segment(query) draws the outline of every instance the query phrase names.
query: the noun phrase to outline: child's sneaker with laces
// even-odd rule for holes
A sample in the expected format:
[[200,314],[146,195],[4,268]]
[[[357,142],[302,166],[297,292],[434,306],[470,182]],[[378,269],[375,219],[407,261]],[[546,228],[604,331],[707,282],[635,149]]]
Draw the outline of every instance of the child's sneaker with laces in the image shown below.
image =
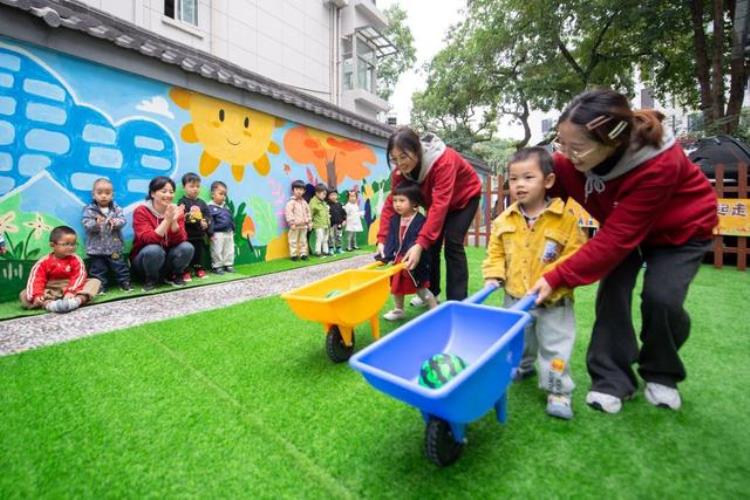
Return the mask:
[[224,270],[228,273],[234,273],[235,271],[234,267],[232,266],[225,266]]
[[606,413],[613,414],[619,413],[622,407],[622,400],[615,396],[608,394],[595,391],[589,391],[586,397],[586,404],[595,409]]
[[405,312],[401,309],[397,309],[397,308],[387,312],[383,315],[383,318],[389,321],[397,321],[405,318]]
[[415,296],[410,300],[410,304],[412,307],[419,308],[424,308],[428,306],[427,302],[423,301],[419,296]]
[[182,276],[182,280],[185,282],[190,282],[192,281],[192,277],[190,271],[185,271]]
[[195,272],[196,277],[200,279],[202,279],[206,277],[206,273],[204,269],[202,268],[198,268]]
[[651,404],[657,407],[670,409],[675,411],[680,409],[681,405],[681,399],[678,389],[656,383],[647,382],[644,394],[647,401]]
[[567,420],[573,419],[573,415],[571,398],[565,395],[549,394],[547,400],[546,413],[551,416]]

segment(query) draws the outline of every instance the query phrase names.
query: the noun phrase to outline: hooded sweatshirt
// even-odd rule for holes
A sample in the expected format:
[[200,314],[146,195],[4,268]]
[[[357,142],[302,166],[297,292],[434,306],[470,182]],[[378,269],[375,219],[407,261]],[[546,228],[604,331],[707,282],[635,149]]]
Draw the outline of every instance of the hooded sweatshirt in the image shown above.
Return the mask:
[[570,258],[543,276],[553,289],[563,286],[571,288],[594,282],[606,276],[631,252],[640,245],[653,246],[679,246],[691,240],[706,240],[711,238],[713,228],[718,224],[716,195],[707,179],[698,167],[690,162],[671,134],[665,131],[661,145],[657,147],[646,146],[639,148],[632,145],[608,173],[600,176],[590,171],[584,174],[576,170],[571,162],[561,154],[554,154],[556,182],[549,196],[573,196],[601,225],[600,231]]
[[131,262],[142,248],[150,244],[156,244],[161,246],[165,250],[175,246],[182,242],[187,240],[187,235],[184,224],[184,216],[178,220],[178,232],[173,232],[168,228],[165,235],[161,236],[155,232],[156,227],[162,222],[164,216],[153,209],[152,200],[148,200],[136,208],[133,214],[133,220],[134,240],[130,255]]
[[[433,245],[440,235],[448,212],[459,210],[465,207],[471,199],[480,195],[482,187],[480,179],[472,167],[458,152],[447,146],[436,136],[428,133],[421,141],[423,155],[417,178],[402,174],[397,167],[392,171],[391,184],[393,189],[404,179],[418,183],[427,209],[427,218],[418,235],[416,243],[425,249]],[[385,244],[391,217],[395,214],[392,204],[392,195],[389,194],[383,206],[377,240]]]

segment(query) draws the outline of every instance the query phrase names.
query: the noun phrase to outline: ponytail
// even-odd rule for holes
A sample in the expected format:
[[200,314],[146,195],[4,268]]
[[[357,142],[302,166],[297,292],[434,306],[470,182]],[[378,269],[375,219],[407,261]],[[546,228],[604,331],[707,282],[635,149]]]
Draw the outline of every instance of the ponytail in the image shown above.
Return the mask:
[[664,128],[662,124],[665,115],[657,110],[650,109],[636,110],[633,115],[634,130],[632,134],[632,140],[637,143],[639,147],[647,146],[660,147],[664,133]]

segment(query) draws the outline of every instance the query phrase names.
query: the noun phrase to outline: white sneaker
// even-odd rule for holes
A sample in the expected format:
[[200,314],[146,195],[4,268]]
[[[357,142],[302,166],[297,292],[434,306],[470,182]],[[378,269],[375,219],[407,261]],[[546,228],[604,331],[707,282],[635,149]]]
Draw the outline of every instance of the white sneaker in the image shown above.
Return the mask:
[[410,305],[413,307],[418,308],[424,308],[428,306],[427,302],[423,301],[420,297],[415,295],[410,301]]
[[622,407],[622,400],[619,398],[608,394],[595,391],[588,391],[586,398],[586,404],[595,409],[606,413],[613,414],[619,413]]
[[405,312],[401,309],[393,309],[393,310],[386,312],[383,316],[383,318],[389,321],[397,321],[405,318]]
[[566,420],[569,420],[573,418],[572,404],[570,396],[562,395],[549,394],[547,400],[546,413],[551,416]]
[[646,400],[651,404],[657,407],[666,408],[674,410],[679,410],[681,406],[681,398],[677,389],[656,383],[646,383],[646,387],[644,393]]

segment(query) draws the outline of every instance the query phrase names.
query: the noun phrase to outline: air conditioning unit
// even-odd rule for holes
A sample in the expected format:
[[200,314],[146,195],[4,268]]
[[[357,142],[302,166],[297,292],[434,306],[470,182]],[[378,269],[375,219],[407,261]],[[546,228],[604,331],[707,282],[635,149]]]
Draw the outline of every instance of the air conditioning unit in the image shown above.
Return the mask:
[[324,4],[329,5],[329,4],[339,8],[342,8],[348,6],[349,2],[349,0],[324,0]]

